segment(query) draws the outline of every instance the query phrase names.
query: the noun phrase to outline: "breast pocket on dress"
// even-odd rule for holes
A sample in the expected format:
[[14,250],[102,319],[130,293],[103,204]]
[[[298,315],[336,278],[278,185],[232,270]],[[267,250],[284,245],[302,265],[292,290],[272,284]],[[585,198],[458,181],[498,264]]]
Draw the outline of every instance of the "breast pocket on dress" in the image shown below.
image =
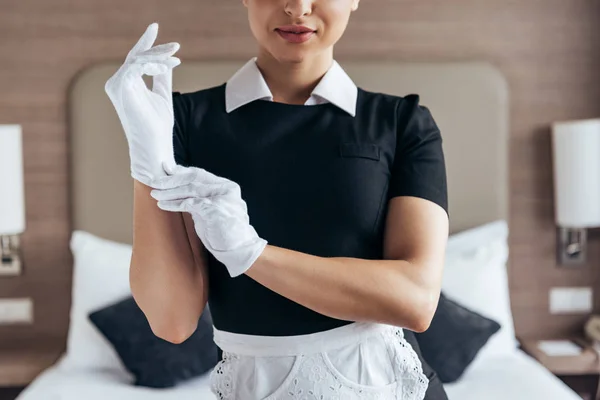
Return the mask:
[[375,144],[366,144],[348,143],[344,143],[339,145],[339,154],[341,157],[352,158],[361,158],[370,159],[376,161],[380,161],[380,147]]
[[338,216],[340,223],[346,225],[359,235],[370,235],[380,213],[381,206],[387,190],[389,175],[386,161],[379,144],[369,143],[340,143],[337,147],[337,153],[330,163],[325,173],[331,195],[331,207],[335,207],[334,215]]

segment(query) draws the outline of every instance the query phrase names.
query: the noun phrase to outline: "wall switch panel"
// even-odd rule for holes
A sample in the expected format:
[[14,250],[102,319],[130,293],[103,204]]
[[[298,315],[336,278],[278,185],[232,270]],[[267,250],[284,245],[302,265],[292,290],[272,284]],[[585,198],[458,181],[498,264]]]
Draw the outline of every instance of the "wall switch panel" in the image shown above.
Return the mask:
[[31,298],[0,298],[0,325],[19,324],[33,324],[33,302]]
[[21,274],[21,260],[17,258],[2,257],[0,260],[0,277],[5,276],[16,276]]
[[549,296],[550,314],[571,314],[588,313],[592,311],[593,307],[593,295],[591,287],[555,287],[550,289]]

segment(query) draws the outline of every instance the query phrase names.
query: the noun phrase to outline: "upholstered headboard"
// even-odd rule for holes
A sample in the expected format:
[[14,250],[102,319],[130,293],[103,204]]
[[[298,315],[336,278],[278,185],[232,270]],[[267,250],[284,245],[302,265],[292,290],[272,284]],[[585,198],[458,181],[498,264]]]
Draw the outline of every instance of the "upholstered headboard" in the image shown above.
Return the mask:
[[[355,62],[339,60],[341,64],[358,86],[368,90],[400,95],[418,93],[421,97],[421,103],[429,108],[441,129],[447,166],[450,221],[452,233],[498,219],[507,218],[508,184],[507,180],[508,116],[508,91],[506,82],[497,70],[485,63],[441,63]],[[119,64],[102,64],[86,69],[75,78],[70,92],[71,192],[73,229],[81,229],[105,238],[131,244],[132,232],[132,180],[130,176],[127,144],[115,111],[104,91],[104,83],[118,68]],[[184,62],[174,70],[173,90],[183,92],[193,91],[225,82],[246,60],[237,62]]]

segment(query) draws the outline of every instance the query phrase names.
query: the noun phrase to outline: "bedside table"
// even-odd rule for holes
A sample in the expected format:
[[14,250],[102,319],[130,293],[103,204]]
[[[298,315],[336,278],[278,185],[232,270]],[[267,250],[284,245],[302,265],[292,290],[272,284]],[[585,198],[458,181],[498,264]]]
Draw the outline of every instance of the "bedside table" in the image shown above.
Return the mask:
[[13,348],[4,348],[0,347],[0,400],[14,400],[22,390],[39,374],[52,364],[59,358],[63,351],[59,349]]
[[575,356],[550,356],[543,352],[538,346],[539,340],[535,339],[519,339],[521,349],[540,363],[586,400],[595,400],[600,399],[599,382],[600,384],[600,358],[596,352],[585,343],[584,339],[577,337],[567,338],[582,348],[582,353]]

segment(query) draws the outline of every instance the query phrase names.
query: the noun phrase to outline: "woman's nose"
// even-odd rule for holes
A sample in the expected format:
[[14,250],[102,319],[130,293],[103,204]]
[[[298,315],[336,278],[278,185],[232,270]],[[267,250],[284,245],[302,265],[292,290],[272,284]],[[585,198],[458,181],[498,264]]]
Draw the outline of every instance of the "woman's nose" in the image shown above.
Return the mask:
[[313,5],[313,0],[285,0],[285,12],[290,16],[295,18],[310,15],[312,11]]

